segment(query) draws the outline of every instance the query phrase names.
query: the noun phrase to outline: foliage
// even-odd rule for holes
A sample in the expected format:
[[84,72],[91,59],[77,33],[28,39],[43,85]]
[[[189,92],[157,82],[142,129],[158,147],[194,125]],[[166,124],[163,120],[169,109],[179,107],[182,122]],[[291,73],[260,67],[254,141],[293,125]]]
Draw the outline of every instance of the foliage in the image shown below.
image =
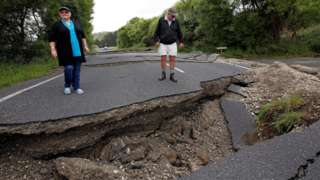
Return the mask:
[[97,38],[95,38],[95,44],[99,47],[101,48],[106,47],[111,47],[109,46],[113,47],[117,45],[117,32],[103,32],[105,33],[100,33],[96,34]]
[[308,28],[302,30],[298,32],[298,36],[302,42],[303,42],[309,46],[311,50],[317,53],[320,53],[320,25],[315,25]]
[[35,57],[46,56],[48,53],[46,38],[48,30],[50,29],[54,22],[58,20],[58,15],[57,10],[62,5],[67,5],[72,8],[74,18],[80,21],[87,36],[89,43],[93,41],[91,34],[92,26],[90,22],[93,11],[93,0],[53,0],[49,1],[43,0],[2,0],[0,3],[0,61],[11,61],[9,62],[28,63]]
[[299,11],[300,12],[298,16],[301,22],[303,22],[303,24],[304,28],[319,24],[320,20],[320,11],[319,13],[320,5],[320,1],[312,0],[298,0],[297,3],[297,7]]
[[232,30],[232,20],[233,16],[232,15],[233,11],[228,1],[222,0],[210,1],[212,0],[200,0],[195,6],[198,12],[197,15],[199,26],[197,27],[197,31],[198,35],[201,40],[203,46],[208,47],[227,46],[230,44],[231,36],[229,36]]
[[199,25],[199,23],[197,19],[197,12],[199,11],[195,11],[196,7],[198,1],[192,0],[182,0],[176,4],[176,6],[178,13],[178,17],[184,37],[185,43],[189,46],[195,45],[193,43],[196,39],[196,35],[195,31],[196,29]]
[[300,124],[301,124],[304,113],[300,112],[288,112],[281,114],[277,119],[272,125],[275,129],[277,132],[277,133],[281,134],[289,132],[295,127]]
[[156,26],[155,19],[148,19],[148,20],[141,18],[136,18],[138,17],[131,19],[125,26],[118,30],[117,35],[117,44],[119,48],[140,47],[151,46],[152,44],[152,38],[153,34],[151,29],[155,26]]
[[[185,42],[189,50],[201,50],[207,52],[215,52],[217,46],[227,46],[231,51],[244,54],[261,56],[276,55],[286,56],[289,55],[309,55],[311,50],[320,52],[319,38],[313,39],[308,37],[308,41],[302,39],[297,34],[302,30],[318,24],[320,19],[320,1],[308,0],[214,0],[180,0],[175,6],[178,12],[178,18],[181,25],[184,36]],[[155,29],[155,25],[159,16],[150,21],[148,29],[148,36],[140,36],[146,32],[144,28],[148,23],[144,24],[136,19],[131,21],[125,26],[120,29],[118,44],[120,47],[143,46],[147,46],[151,43],[145,43],[145,39],[150,40]],[[136,26],[136,29],[131,28]],[[129,40],[126,43],[125,39]]]

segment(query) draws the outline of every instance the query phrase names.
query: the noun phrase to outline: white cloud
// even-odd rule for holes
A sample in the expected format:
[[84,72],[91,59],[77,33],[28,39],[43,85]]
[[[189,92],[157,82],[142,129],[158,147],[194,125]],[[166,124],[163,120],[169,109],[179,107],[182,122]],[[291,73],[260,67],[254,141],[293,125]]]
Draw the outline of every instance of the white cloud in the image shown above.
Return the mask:
[[118,29],[127,23],[131,18],[136,17],[150,18],[155,16],[159,16],[164,10],[174,5],[179,0],[95,0],[94,15],[93,24],[94,28],[94,32],[109,31],[114,31]]

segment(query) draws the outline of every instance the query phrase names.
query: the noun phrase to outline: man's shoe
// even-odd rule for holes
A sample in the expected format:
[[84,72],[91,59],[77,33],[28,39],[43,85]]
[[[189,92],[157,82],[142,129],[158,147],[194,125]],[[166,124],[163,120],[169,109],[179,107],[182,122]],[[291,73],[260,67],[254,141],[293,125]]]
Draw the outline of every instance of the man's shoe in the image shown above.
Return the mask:
[[64,91],[65,96],[66,95],[70,95],[71,93],[71,88],[65,88]]
[[171,73],[170,76],[170,80],[175,83],[176,83],[178,82],[179,81],[174,78],[174,73]]
[[162,72],[162,74],[160,78],[157,79],[160,81],[162,81],[166,79],[166,73],[164,72]]
[[79,95],[84,94],[84,91],[81,89],[77,89],[75,92]]

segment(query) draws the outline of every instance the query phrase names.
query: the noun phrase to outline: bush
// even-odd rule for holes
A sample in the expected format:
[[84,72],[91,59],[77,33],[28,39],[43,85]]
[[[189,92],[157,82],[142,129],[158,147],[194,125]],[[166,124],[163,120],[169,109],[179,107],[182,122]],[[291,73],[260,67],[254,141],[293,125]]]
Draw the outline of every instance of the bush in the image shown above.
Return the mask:
[[287,112],[282,114],[281,114],[273,124],[272,122],[272,127],[276,130],[278,134],[281,134],[286,133],[290,131],[296,126],[302,123],[302,119],[304,115],[302,112]]
[[81,22],[82,27],[86,34],[89,45],[91,45],[92,40],[91,36],[92,26],[90,20],[92,19],[93,7],[93,0],[54,0],[48,1],[42,0],[38,1],[30,0],[2,0],[0,4],[0,62],[21,63],[30,63],[35,58],[43,56],[44,59],[48,51],[47,33],[58,18],[57,15],[57,10],[61,4],[68,5],[72,10],[73,17]]
[[296,96],[291,96],[293,97],[284,98],[277,100],[275,100],[261,107],[257,117],[257,121],[258,129],[263,137],[267,137],[268,138],[274,135],[280,135],[288,132],[292,130],[295,126],[301,125],[305,113],[298,111],[304,104],[303,98]]
[[316,53],[320,53],[320,32],[317,37],[313,37],[313,38],[309,40],[309,45],[311,50]]
[[154,24],[154,19],[149,19],[137,18],[138,17],[131,19],[127,24],[118,30],[117,37],[117,46],[120,48],[140,47],[144,47],[152,45],[152,40],[153,32],[151,35],[149,29],[152,23]]
[[311,56],[314,54],[306,43],[301,41],[297,41],[284,39],[277,43],[270,43],[266,45],[262,46],[257,46],[253,48],[244,49],[233,47],[235,48],[230,48],[223,54],[227,57],[246,58],[272,57],[274,58],[277,57],[281,57],[302,56]]
[[299,40],[305,43],[310,49],[311,50],[316,53],[320,53],[320,25],[316,25],[300,31],[298,33]]

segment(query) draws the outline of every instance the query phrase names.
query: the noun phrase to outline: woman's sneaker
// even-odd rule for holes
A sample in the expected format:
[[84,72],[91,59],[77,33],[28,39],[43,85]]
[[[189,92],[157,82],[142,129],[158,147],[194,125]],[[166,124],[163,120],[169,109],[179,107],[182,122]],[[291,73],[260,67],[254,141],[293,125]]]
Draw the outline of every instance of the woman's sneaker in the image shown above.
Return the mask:
[[70,95],[71,93],[71,88],[65,88],[64,91],[65,96],[66,95]]
[[77,89],[75,92],[79,95],[84,94],[84,91],[81,89]]

